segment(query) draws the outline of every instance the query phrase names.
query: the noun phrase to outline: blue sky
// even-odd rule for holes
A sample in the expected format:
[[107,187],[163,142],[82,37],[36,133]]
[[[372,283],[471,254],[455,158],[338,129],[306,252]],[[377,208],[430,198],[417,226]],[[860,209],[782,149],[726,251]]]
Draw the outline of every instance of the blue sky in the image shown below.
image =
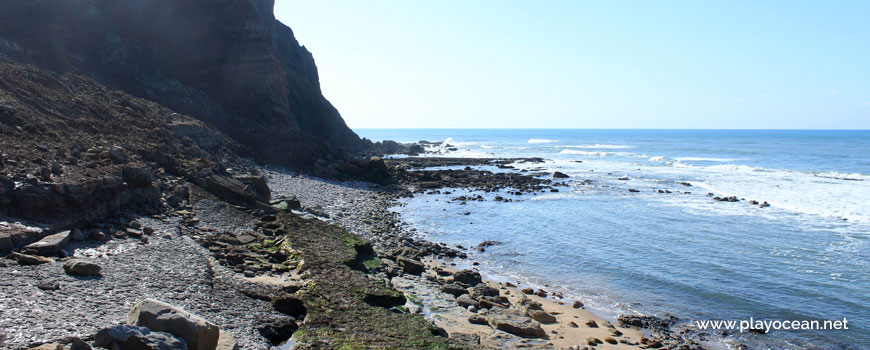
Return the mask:
[[870,1],[651,1],[363,0],[276,0],[276,17],[293,28],[298,40],[312,52],[319,69],[323,94],[335,105],[351,128],[773,128],[870,129]]

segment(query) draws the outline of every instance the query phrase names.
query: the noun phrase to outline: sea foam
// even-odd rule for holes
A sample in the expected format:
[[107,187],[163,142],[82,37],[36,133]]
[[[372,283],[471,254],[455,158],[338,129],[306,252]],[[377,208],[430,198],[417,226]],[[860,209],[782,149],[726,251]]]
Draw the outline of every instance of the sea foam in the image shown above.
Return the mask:
[[533,139],[529,139],[528,142],[530,144],[542,144],[553,143],[558,142],[558,140],[546,139],[541,139],[531,138]]

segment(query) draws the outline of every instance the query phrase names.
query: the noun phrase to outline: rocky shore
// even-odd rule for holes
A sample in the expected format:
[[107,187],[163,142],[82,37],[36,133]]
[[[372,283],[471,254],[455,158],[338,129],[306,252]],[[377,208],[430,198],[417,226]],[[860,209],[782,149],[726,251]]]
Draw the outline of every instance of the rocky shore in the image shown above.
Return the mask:
[[[561,295],[485,280],[466,258],[469,249],[486,249],[487,241],[476,247],[452,247],[423,240],[391,210],[399,198],[463,188],[475,191],[505,191],[514,194],[559,190],[561,183],[557,174],[513,172],[508,164],[538,160],[512,160],[409,158],[386,162],[399,183],[384,186],[366,182],[332,181],[270,167],[259,171],[272,200],[261,206],[231,204],[194,184],[183,187],[187,189],[171,211],[148,215],[133,211],[71,230],[65,243],[55,242],[57,250],[23,249],[0,261],[0,310],[0,325],[8,348],[23,349],[55,342],[72,348],[74,341],[96,346],[96,334],[112,327],[119,327],[134,304],[149,297],[188,311],[216,325],[241,349],[267,349],[289,341],[296,348],[339,348],[348,344],[365,348],[647,348],[700,349],[703,335],[668,328],[674,320],[630,315],[609,321],[586,310],[582,300],[565,300]],[[68,262],[76,259],[97,265],[99,270],[94,276],[81,276],[64,270]]]
[[[399,307],[401,311],[423,315],[451,339],[467,346],[486,348],[598,348],[629,349],[633,348],[702,349],[707,335],[683,329],[670,328],[677,320],[637,315],[624,315],[611,322],[585,309],[582,300],[566,300],[562,295],[522,287],[508,282],[502,283],[487,280],[474,270],[472,261],[465,260],[468,250],[481,249],[498,242],[482,242],[478,247],[450,247],[425,241],[394,212],[389,209],[400,204],[397,199],[408,196],[444,193],[460,188],[476,191],[504,191],[518,194],[556,190],[561,186],[558,174],[509,172],[502,175],[486,170],[479,170],[481,166],[509,169],[508,164],[519,162],[539,162],[537,159],[487,159],[403,158],[386,161],[400,180],[398,185],[384,187],[363,183],[338,183],[280,171],[266,171],[270,185],[276,192],[294,193],[303,208],[315,208],[323,220],[337,223],[373,242],[381,264],[368,271],[407,296],[407,302]],[[456,266],[471,266],[462,270]]]

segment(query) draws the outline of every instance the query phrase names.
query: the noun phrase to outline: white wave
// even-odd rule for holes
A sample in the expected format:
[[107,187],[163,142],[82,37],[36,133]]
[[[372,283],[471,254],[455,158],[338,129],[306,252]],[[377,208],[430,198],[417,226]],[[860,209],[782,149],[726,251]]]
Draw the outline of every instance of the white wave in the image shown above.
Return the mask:
[[696,161],[719,162],[732,162],[740,160],[738,159],[725,158],[705,157],[676,157],[675,160],[682,161]]
[[649,158],[649,161],[656,162],[664,161],[667,158],[664,156],[654,156]]
[[559,152],[561,154],[585,155],[588,156],[597,156],[601,154],[603,152],[591,151],[586,151],[572,150],[566,149]]
[[459,141],[456,140],[451,137],[449,137],[443,141],[442,145],[445,146],[449,144],[450,145],[455,147],[470,146],[476,145],[480,143],[475,142],[471,142]]
[[579,155],[586,156],[606,157],[615,156],[622,156],[620,157],[634,156],[635,154],[627,152],[617,152],[595,151],[588,151],[568,149],[563,149],[558,153],[563,154]]
[[624,145],[602,144],[585,144],[583,145],[565,145],[555,146],[558,148],[570,148],[591,149],[628,149],[633,148],[636,146]]
[[530,144],[540,144],[553,143],[558,142],[558,140],[544,139],[538,139],[532,138],[534,139],[529,139],[528,142]]

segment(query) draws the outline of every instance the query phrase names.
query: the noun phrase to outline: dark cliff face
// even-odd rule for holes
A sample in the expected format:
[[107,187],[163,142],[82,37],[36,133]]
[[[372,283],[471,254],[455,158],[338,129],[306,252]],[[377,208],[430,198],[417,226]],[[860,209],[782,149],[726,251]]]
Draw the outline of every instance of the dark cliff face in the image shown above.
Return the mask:
[[326,154],[358,149],[364,144],[346,125],[337,110],[321,95],[316,67],[311,53],[299,45],[289,28],[275,19],[272,11],[274,0],[15,0],[0,2],[0,52],[12,58],[62,72],[71,72],[91,76],[107,84],[210,123],[252,149],[254,157],[265,162],[286,165],[308,165]]

